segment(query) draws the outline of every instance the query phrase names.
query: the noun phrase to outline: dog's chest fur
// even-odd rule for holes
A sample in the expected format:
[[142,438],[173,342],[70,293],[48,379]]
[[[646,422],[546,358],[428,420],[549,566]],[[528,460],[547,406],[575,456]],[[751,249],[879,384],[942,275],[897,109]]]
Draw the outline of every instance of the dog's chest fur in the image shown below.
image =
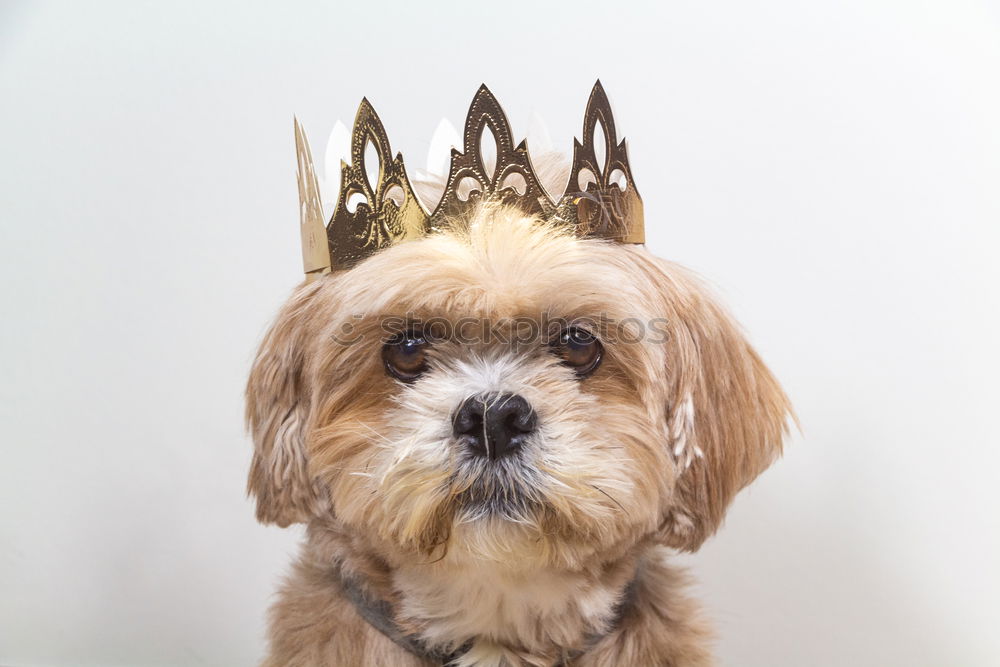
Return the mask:
[[624,567],[604,578],[588,573],[565,573],[549,570],[516,573],[503,570],[499,564],[483,563],[465,568],[444,567],[431,570],[419,567],[405,568],[393,574],[393,582],[399,594],[401,618],[421,628],[422,636],[435,643],[462,637],[476,637],[530,650],[542,651],[555,646],[572,646],[582,644],[587,637],[601,633],[612,618],[627,585]]

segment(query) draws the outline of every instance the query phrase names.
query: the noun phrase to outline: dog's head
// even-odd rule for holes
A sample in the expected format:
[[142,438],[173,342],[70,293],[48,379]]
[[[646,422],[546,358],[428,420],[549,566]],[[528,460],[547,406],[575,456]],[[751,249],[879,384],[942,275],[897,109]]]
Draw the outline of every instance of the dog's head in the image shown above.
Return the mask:
[[729,317],[691,274],[634,246],[578,238],[509,209],[485,207],[460,228],[388,248],[355,266],[296,289],[259,349],[248,385],[248,419],[256,445],[248,489],[256,496],[259,519],[284,525],[324,517],[401,552],[568,565],[625,549],[652,536],[680,549],[696,549],[716,528],[733,496],[778,455],[790,407],[779,385]]

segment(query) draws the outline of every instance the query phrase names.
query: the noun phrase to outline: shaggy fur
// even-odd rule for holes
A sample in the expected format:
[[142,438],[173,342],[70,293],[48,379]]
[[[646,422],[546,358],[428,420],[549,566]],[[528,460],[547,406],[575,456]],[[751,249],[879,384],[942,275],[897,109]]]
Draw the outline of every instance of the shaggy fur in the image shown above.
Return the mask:
[[[353,268],[298,287],[260,347],[247,387],[247,416],[256,448],[248,482],[261,522],[308,525],[306,542],[271,614],[269,665],[426,665],[360,618],[340,587],[345,578],[360,582],[371,596],[389,603],[395,623],[432,648],[469,647],[456,664],[464,666],[573,665],[710,665],[709,632],[695,604],[683,592],[685,576],[666,562],[668,549],[694,550],[717,529],[731,498],[779,455],[790,407],[780,387],[728,315],[689,272],[634,246],[582,239],[508,209],[485,207],[449,230],[383,250]],[[482,336],[474,342],[440,341],[431,346],[428,373],[410,385],[387,376],[381,356],[386,315],[469,325],[471,339],[484,324],[545,317],[592,321],[603,315],[608,320],[659,324],[640,338],[604,339],[604,362],[591,377],[580,380],[541,342],[515,344]],[[494,462],[470,455],[452,437],[451,416],[465,398],[486,391],[518,392],[535,408],[540,426],[518,456]],[[619,623],[612,621],[631,581],[632,591]]]

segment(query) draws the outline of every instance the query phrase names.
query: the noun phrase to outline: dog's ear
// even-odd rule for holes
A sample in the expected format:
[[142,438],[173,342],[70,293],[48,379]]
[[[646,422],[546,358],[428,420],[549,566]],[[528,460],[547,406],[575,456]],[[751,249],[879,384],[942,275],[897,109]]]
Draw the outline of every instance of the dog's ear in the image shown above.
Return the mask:
[[787,396],[730,315],[720,306],[702,282],[685,269],[642,252],[641,261],[653,282],[667,325],[665,388],[667,399],[668,444],[677,472],[675,491],[663,525],[664,542],[678,549],[693,551],[716,531],[734,495],[752,481],[780,455],[789,420],[795,420]]
[[316,513],[319,497],[308,468],[305,437],[310,417],[310,393],[306,370],[311,340],[311,304],[322,280],[298,288],[283,308],[267,333],[256,355],[246,389],[246,421],[254,442],[254,452],[247,484],[247,492],[257,498],[257,520],[266,523],[275,523],[283,527],[293,523],[306,522]]

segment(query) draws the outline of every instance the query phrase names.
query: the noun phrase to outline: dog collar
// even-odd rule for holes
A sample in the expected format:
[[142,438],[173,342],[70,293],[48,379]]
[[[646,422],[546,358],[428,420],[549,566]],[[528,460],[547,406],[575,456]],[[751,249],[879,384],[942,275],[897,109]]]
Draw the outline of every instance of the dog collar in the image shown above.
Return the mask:
[[[417,657],[445,666],[450,665],[471,648],[471,640],[451,652],[430,648],[419,637],[407,632],[393,620],[392,605],[386,600],[373,597],[366,592],[358,578],[342,578],[342,589],[355,608],[358,614],[373,627],[401,647]],[[612,619],[605,632],[588,635],[583,648],[568,652],[552,667],[564,667],[570,662],[579,658],[619,627],[635,596],[636,581],[634,578],[626,587],[621,600],[616,604]]]
[[403,630],[392,618],[392,607],[388,601],[370,596],[363,588],[358,578],[344,578],[342,582],[342,589],[355,608],[358,614],[373,627],[401,647],[421,658],[448,665],[464,652],[469,646],[463,646],[450,653],[430,648],[416,636]]

